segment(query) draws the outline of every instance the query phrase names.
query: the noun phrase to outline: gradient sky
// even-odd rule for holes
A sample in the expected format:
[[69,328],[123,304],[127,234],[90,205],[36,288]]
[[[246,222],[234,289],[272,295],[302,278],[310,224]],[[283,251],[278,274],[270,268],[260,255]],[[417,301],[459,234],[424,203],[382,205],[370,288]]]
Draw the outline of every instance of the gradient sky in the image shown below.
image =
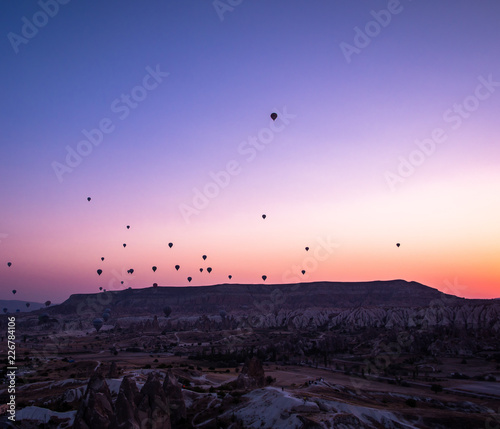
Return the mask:
[[[101,287],[111,290],[159,285],[194,286],[226,282],[265,283],[320,281],[413,280],[465,298],[500,297],[500,55],[500,5],[497,0],[394,1],[297,1],[283,0],[203,1],[69,1],[56,3],[44,1],[3,2],[0,13],[2,98],[0,116],[0,297],[27,300],[61,302],[74,293],[94,293]],[[99,145],[88,144],[85,129],[97,139],[99,126],[105,130]],[[83,150],[80,160],[67,159],[69,151]],[[269,115],[274,110],[279,116],[274,124]],[[211,275],[198,268],[213,267]]]

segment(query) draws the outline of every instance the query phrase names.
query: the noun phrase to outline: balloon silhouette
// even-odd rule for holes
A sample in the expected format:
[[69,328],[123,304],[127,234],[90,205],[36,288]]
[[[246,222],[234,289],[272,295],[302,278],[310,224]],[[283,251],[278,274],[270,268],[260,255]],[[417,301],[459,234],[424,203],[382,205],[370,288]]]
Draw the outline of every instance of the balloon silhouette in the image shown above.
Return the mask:
[[129,229],[130,229],[130,225],[127,225],[126,228]]
[[203,268],[200,268],[199,271],[202,272],[203,272]]
[[397,243],[396,246],[399,247],[400,247],[400,243]]
[[10,262],[8,262],[7,265],[9,267],[11,267],[12,263]]
[[262,216],[263,219],[266,219],[266,215],[264,213]]
[[102,273],[102,269],[98,269],[97,272],[98,275],[100,276]]
[[92,321],[93,325],[97,332],[100,330],[103,325],[103,320],[99,318],[97,318]]
[[268,278],[267,277],[266,275],[263,275],[262,278],[264,281]]
[[223,318],[225,318],[227,314],[225,310],[220,310],[220,316]]
[[133,274],[134,270],[135,269],[130,269],[126,271],[130,274]]
[[101,257],[101,261],[104,261],[105,258],[103,257]]
[[20,311],[20,309],[16,309],[16,313],[19,313]]
[[101,287],[99,287],[99,290],[102,291],[104,289]]
[[124,281],[121,281],[122,286],[124,283]]
[[12,290],[12,293],[15,294],[17,293],[17,290],[13,289],[15,290]]
[[308,251],[309,251],[309,247],[305,247],[305,250]]
[[126,243],[123,243],[123,247],[125,248],[126,247]]
[[103,311],[109,313],[111,312],[111,309],[109,308],[107,308]]
[[206,260],[208,258],[206,257],[208,256],[204,255],[202,256],[203,260]]
[[154,266],[152,268],[153,272],[156,272],[157,268],[158,267]]
[[170,306],[165,306],[163,309],[163,311],[166,317],[170,317],[168,316],[170,315],[172,310]]
[[208,273],[211,273],[212,272],[212,268],[210,267],[208,267],[207,270]]
[[25,304],[28,309],[30,307],[30,303],[27,303]]
[[87,197],[87,201],[91,201],[91,197]]
[[48,307],[51,305],[51,301],[49,300],[45,302],[45,306]]
[[106,312],[105,311],[102,315],[102,318],[105,322],[109,320],[110,316],[110,314]]
[[8,309],[7,308],[3,308],[3,312],[6,313],[8,312]]
[[173,247],[173,243],[169,242],[171,243],[168,243],[169,248],[172,248]]
[[300,272],[304,275],[306,272],[307,271],[303,270]]
[[192,278],[193,277],[187,277],[188,282],[191,282]]
[[153,283],[153,288],[157,288],[158,286],[158,284],[157,283]]
[[278,116],[277,114],[273,112],[274,113],[271,113],[270,117],[271,117],[274,122],[276,120]]
[[231,279],[232,279],[232,275],[228,275],[228,278]]
[[178,271],[180,267],[179,265],[175,265],[175,269]]

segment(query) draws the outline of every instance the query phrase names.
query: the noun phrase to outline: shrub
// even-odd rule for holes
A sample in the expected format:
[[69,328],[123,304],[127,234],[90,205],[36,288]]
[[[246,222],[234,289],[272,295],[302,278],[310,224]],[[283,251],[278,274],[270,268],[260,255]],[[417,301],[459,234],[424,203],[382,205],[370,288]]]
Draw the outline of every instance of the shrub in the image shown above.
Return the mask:
[[406,405],[413,408],[416,407],[416,400],[412,398],[410,398],[405,401]]

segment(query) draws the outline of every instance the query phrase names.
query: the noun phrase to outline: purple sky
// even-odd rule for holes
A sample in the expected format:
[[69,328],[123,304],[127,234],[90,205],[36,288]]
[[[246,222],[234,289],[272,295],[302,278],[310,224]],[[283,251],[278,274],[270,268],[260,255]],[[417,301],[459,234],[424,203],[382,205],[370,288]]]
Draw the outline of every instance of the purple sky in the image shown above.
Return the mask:
[[[73,293],[161,285],[202,285],[222,282],[257,283],[281,283],[290,281],[403,279],[417,281],[449,293],[469,297],[500,297],[500,155],[498,114],[500,105],[500,4],[496,1],[292,1],[130,1],[88,2],[44,0],[4,3],[0,16],[2,69],[0,187],[0,297],[30,300],[60,302]],[[278,112],[278,120],[271,121],[270,112]]]

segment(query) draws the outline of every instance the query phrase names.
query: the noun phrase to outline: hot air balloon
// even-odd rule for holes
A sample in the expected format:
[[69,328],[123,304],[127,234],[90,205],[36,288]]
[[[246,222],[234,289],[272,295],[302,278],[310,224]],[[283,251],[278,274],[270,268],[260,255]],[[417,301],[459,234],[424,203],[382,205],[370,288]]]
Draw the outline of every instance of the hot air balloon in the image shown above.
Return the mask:
[[28,309],[30,307],[30,303],[27,303],[25,304]]
[[122,286],[124,283],[124,281],[121,281]]
[[273,112],[274,113],[271,113],[270,117],[271,117],[274,122],[276,120],[278,116],[277,114]]
[[49,317],[48,313],[44,313],[38,316],[39,323],[47,323],[49,321]]
[[397,243],[396,246],[399,247],[400,247],[400,243]]
[[100,330],[103,325],[103,320],[99,318],[95,318],[92,323],[97,332]]
[[222,318],[225,318],[227,314],[225,310],[220,310],[220,313],[219,313]]
[[170,306],[165,306],[163,309],[163,311],[166,317],[170,317],[168,316],[170,315],[172,310]]
[[123,247],[125,248],[126,247],[126,243],[123,243]]
[[3,312],[6,313],[8,312],[8,309],[7,308],[3,308]]
[[20,309],[16,309],[15,312],[18,313],[20,312]]
[[129,229],[130,229],[130,225],[127,225],[126,228]]
[[157,283],[153,283],[153,288],[157,288],[158,286],[158,284]]
[[232,279],[232,275],[228,275],[228,278],[231,279]]
[[172,248],[173,247],[173,243],[169,242],[171,243],[168,243],[169,248]]
[[300,272],[304,275],[306,272],[307,271],[303,270]]
[[15,290],[12,290],[12,293],[15,294],[17,293],[17,290],[13,289]]
[[101,261],[104,261],[105,258],[103,257],[101,257]]
[[154,266],[152,268],[153,272],[156,272],[157,268],[158,267]]
[[266,214],[263,214],[262,217],[264,219],[266,219]]
[[309,251],[309,247],[305,247],[305,250],[308,251]]
[[191,282],[192,278],[193,277],[187,277],[188,282]]
[[104,312],[111,313],[111,309],[110,308],[106,308],[104,311]]
[[133,274],[134,270],[135,269],[130,269],[126,271],[130,274]]
[[51,301],[49,300],[48,299],[45,303],[45,306],[48,307],[51,305]]
[[98,269],[97,272],[98,275],[100,276],[102,273],[102,269]]
[[91,201],[91,197],[87,197],[87,201]]
[[12,263],[10,262],[8,262],[7,265],[9,267],[11,267]]
[[203,268],[200,268],[199,271],[202,272],[203,272]]
[[102,286],[98,288],[100,289],[98,290],[102,291],[103,290]]
[[207,270],[208,273],[211,273],[212,272],[212,268],[210,267],[208,267]]
[[175,269],[178,271],[180,267],[180,265],[175,265]]
[[208,258],[206,257],[208,256],[204,255],[202,256],[203,260],[206,260]]
[[263,275],[262,278],[264,281],[268,278],[267,277],[266,275]]
[[102,319],[106,322],[109,320],[110,316],[110,314],[106,312],[105,311],[102,315]]

